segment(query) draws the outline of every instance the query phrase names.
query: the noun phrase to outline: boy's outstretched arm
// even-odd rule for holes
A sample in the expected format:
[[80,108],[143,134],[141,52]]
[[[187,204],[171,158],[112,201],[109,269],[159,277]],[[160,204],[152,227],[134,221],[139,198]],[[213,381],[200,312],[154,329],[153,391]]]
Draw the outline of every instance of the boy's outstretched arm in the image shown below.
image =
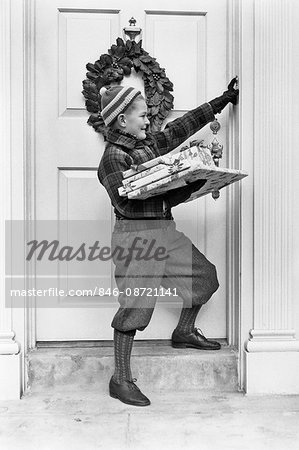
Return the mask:
[[239,90],[234,87],[238,79],[233,78],[229,84],[227,90],[220,96],[188,112],[181,117],[167,124],[164,130],[153,134],[157,149],[160,155],[166,154],[177,147],[207,124],[215,119],[214,114],[220,113],[227,104],[230,103],[236,105],[238,97]]

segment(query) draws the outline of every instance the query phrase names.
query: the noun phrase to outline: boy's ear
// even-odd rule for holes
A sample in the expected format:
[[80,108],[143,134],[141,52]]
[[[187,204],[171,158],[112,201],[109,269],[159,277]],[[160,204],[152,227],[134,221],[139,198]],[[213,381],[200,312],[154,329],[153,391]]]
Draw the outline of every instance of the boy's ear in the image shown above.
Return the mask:
[[118,125],[123,128],[126,126],[126,119],[125,114],[119,114],[117,118]]

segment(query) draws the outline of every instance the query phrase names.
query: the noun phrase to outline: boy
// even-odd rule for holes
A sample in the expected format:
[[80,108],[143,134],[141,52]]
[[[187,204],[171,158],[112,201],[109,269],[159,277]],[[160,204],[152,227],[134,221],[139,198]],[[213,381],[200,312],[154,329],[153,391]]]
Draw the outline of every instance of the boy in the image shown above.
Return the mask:
[[171,190],[167,194],[153,197],[143,200],[132,200],[118,196],[118,189],[122,184],[122,172],[173,150],[208,123],[215,119],[214,114],[219,113],[229,103],[237,104],[238,90],[233,87],[237,81],[234,77],[223,95],[190,111],[180,118],[168,123],[163,131],[150,134],[146,131],[149,121],[147,117],[147,107],[144,99],[139,91],[131,87],[114,86],[108,89],[101,88],[102,117],[108,129],[106,139],[106,147],[98,169],[98,177],[110,196],[116,217],[116,222],[112,238],[112,248],[124,246],[128,249],[137,239],[144,244],[151,243],[153,250],[164,248],[166,252],[166,257],[145,262],[132,258],[128,265],[122,258],[114,257],[116,282],[120,293],[119,297],[120,307],[113,320],[114,336],[115,371],[110,381],[109,387],[110,395],[127,404],[138,406],[147,406],[151,401],[138,389],[132,377],[130,366],[131,351],[136,330],[142,331],[148,324],[154,309],[156,298],[142,295],[127,295],[134,292],[134,288],[155,289],[162,287],[176,289],[183,302],[183,306],[178,324],[172,335],[172,344],[176,349],[189,347],[205,350],[220,350],[220,344],[204,337],[195,327],[195,321],[201,306],[207,302],[219,286],[215,266],[207,260],[184,234],[176,230],[171,212],[172,208],[188,199],[192,193],[204,185],[205,180],[200,180],[178,189]]

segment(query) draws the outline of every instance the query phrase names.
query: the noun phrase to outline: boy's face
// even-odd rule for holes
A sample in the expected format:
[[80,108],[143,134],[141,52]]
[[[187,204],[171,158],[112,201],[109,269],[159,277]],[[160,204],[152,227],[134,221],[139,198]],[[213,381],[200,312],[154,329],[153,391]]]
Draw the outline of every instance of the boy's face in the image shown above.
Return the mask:
[[136,136],[137,139],[142,140],[146,138],[146,129],[150,122],[147,117],[147,106],[144,99],[140,99],[135,101],[131,108],[129,109],[128,113],[124,113],[126,121],[125,131],[131,134]]

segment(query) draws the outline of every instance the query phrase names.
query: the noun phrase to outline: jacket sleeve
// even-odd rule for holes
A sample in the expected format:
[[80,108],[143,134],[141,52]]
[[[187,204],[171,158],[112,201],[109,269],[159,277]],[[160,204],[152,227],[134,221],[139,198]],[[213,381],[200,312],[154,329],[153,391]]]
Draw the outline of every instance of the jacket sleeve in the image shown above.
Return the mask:
[[156,147],[161,155],[168,153],[177,147],[207,124],[215,119],[215,117],[211,106],[208,102],[188,112],[181,117],[167,124],[164,130],[153,134],[152,137],[154,138]]
[[126,197],[119,196],[118,189],[122,184],[123,177],[122,172],[129,169],[134,162],[132,158],[125,152],[115,147],[110,147],[104,154],[99,166],[98,173],[98,178],[107,191],[112,204],[119,214],[130,219],[136,219],[156,217],[163,217],[163,200],[162,196],[151,197],[144,200],[131,200]]

